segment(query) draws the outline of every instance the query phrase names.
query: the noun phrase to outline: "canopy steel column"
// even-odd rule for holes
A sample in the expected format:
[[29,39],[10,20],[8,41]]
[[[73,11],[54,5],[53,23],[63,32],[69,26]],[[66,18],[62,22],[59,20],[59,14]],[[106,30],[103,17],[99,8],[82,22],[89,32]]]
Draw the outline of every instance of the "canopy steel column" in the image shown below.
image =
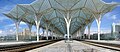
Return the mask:
[[68,36],[67,37],[69,41],[70,31],[69,33],[70,29],[69,31],[70,27],[71,20],[69,10],[67,13],[67,17],[68,18],[64,17],[66,23],[67,29],[67,34]]
[[101,30],[100,31],[101,19],[101,13],[96,13],[98,14],[94,15],[95,18],[97,23],[98,29],[97,28],[98,32],[98,40],[100,40],[100,36]]
[[90,39],[90,28],[92,23],[89,23],[88,26],[88,39]]
[[42,41],[42,36],[44,36],[44,29],[42,27],[42,33],[40,38]]
[[52,34],[53,34],[51,30],[50,32],[51,40],[53,36]]
[[[49,39],[48,36],[48,31],[51,24],[49,20],[47,19],[45,19],[46,24],[45,25],[47,36],[46,37],[47,41]],[[49,32],[49,34],[50,34],[50,33]]]
[[19,39],[18,35],[19,36],[18,30],[19,32],[19,27],[20,21],[16,22],[15,21],[16,31],[16,41],[20,40]]
[[80,29],[78,31],[80,37],[81,34]]
[[79,34],[78,38],[79,36],[79,39],[81,39],[80,36],[81,36],[81,32],[79,28],[79,32],[78,30]]
[[77,38],[79,35],[79,29],[77,32]]
[[56,33],[54,33],[55,39],[56,41]]
[[35,20],[36,28],[37,34],[36,32],[37,36],[37,41],[39,41],[39,33],[40,25],[41,17],[42,15],[38,13],[35,13]]
[[55,32],[53,32],[54,39],[53,37],[54,40],[55,38]]
[[43,30],[43,36],[45,36],[45,30],[43,28],[42,32]]
[[52,34],[52,41],[54,39],[53,34],[54,36],[55,27],[53,27],[55,25],[51,25],[52,27],[51,32]]
[[40,20],[38,23],[36,20],[35,24],[36,22],[37,34],[37,41],[39,41],[39,30]]
[[83,37],[83,40],[85,38],[84,34],[85,28],[84,26],[81,30],[81,33]]
[[55,31],[50,32],[52,33],[52,41],[53,39],[53,32]]
[[69,40],[69,36],[70,36],[69,32],[70,24],[71,18],[68,22],[67,19],[65,17],[67,29],[68,40]]
[[79,29],[76,34],[77,34],[77,39],[79,39]]
[[46,38],[48,41],[48,27],[46,27],[46,31],[47,35]]
[[29,32],[29,37],[31,40],[31,32],[32,24],[27,23],[30,33]]
[[52,32],[51,30],[52,35],[52,39],[53,41],[53,37],[54,31],[52,26]]
[[97,19],[96,20],[98,28],[98,40],[100,40],[100,35],[101,29],[100,31],[101,19],[101,14],[100,17]]

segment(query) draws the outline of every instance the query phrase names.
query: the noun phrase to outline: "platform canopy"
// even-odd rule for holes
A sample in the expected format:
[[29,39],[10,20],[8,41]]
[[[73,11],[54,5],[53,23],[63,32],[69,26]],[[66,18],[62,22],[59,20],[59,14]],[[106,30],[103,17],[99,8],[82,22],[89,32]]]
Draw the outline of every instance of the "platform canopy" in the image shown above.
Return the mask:
[[[82,29],[86,29],[85,28],[88,24],[93,22],[94,20],[98,18],[98,14],[104,15],[105,13],[109,12],[119,4],[115,3],[106,3],[101,0],[37,0],[35,1],[30,4],[19,4],[14,7],[10,12],[4,14],[10,18],[16,20],[14,21],[19,21],[19,20],[24,22],[27,23],[34,25],[36,25],[40,22],[39,28],[40,27],[42,27],[46,29],[47,27],[50,30],[62,35],[67,34],[68,28],[69,30],[70,35],[73,35],[76,31],[80,29],[82,32]],[[69,25],[69,28],[66,27]]]

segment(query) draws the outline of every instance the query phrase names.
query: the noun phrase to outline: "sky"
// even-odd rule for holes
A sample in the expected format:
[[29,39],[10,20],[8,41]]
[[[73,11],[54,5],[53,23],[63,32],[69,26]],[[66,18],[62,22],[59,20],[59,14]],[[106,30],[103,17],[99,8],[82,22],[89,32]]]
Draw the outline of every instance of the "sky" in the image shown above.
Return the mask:
[[[18,4],[28,4],[36,0],[0,0],[0,36],[4,36],[8,34],[12,34],[15,33],[15,25],[13,21],[7,17],[2,14],[10,11],[10,10]],[[108,32],[106,33],[111,32],[111,26],[113,22],[116,23],[120,23],[120,16],[119,18],[120,14],[119,16],[120,12],[120,6],[117,6],[114,10],[106,14],[102,17],[101,26],[101,32],[105,33]],[[97,24],[95,20],[92,24],[91,29],[95,29],[90,31],[92,32],[90,33],[96,33],[97,31]],[[20,25],[19,29],[20,27],[20,31],[22,31],[22,29],[27,28],[28,28],[26,24],[23,22],[21,22]],[[116,2],[120,3],[120,0],[102,0],[109,3],[110,2]],[[35,27],[33,25],[32,31],[35,31]],[[87,29],[86,27],[85,33],[87,33]],[[41,29],[40,31],[42,31]]]

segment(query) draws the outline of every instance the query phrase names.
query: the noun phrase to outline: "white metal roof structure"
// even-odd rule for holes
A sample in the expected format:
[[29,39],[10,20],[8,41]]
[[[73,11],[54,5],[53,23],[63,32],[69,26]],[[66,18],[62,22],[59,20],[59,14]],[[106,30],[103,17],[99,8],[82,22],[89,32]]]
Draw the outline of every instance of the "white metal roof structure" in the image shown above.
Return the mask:
[[[35,1],[30,4],[19,4],[15,6],[17,7],[14,7],[10,12],[3,14],[14,20],[17,28],[17,34],[18,32],[18,28],[20,21],[22,21],[28,24],[28,25],[30,29],[32,25],[35,25],[37,28],[37,41],[39,41],[39,28],[42,27],[46,29],[47,31],[49,30],[53,31],[57,34],[62,35],[66,34],[68,35],[68,39],[69,39],[69,35],[76,35],[76,34],[78,31],[83,34],[85,30],[85,27],[92,23],[95,19],[96,20],[98,27],[98,40],[100,40],[100,28],[101,18],[105,13],[109,12],[119,4],[115,3],[106,3],[101,0],[37,0]],[[18,37],[16,37],[16,38],[18,41]],[[18,34],[16,35],[18,36]]]

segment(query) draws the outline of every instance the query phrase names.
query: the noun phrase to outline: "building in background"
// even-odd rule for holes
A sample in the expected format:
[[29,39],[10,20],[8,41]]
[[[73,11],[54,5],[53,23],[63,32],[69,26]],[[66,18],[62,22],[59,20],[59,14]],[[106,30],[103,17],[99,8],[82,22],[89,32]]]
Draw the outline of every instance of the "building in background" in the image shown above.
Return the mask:
[[31,34],[30,30],[25,28],[24,30],[23,28],[23,31],[19,33],[19,39],[22,40],[26,40],[31,39],[32,32]]
[[114,23],[113,22],[112,26],[111,30],[112,28],[111,32],[113,36],[116,40],[120,40],[120,23]]
[[112,32],[115,32],[120,33],[120,23],[113,23],[112,26]]

